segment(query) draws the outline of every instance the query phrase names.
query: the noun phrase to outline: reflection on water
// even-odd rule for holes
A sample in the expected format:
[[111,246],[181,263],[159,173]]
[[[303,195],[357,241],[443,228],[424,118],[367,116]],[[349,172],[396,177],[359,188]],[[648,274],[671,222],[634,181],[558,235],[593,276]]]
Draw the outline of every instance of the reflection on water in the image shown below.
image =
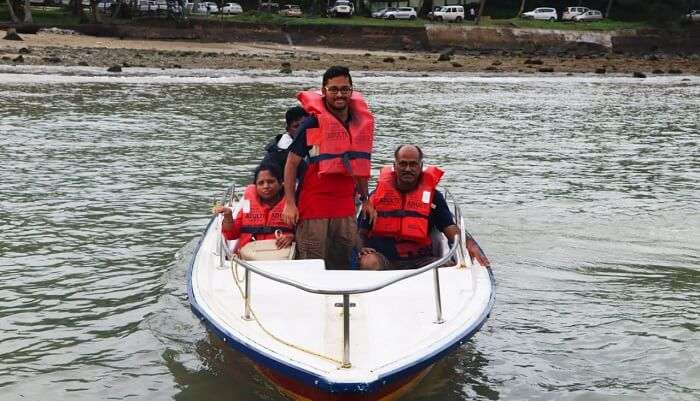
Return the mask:
[[[700,388],[698,313],[700,267],[700,161],[698,157],[700,78],[667,77],[642,80],[608,77],[430,77],[374,73],[356,76],[355,86],[366,95],[378,119],[374,168],[390,161],[395,146],[410,141],[423,147],[428,161],[446,168],[444,183],[460,199],[470,227],[494,263],[497,282],[497,305],[488,323],[475,338],[438,364],[407,399],[505,399],[660,399],[694,400]],[[282,396],[257,374],[252,364],[210,335],[188,308],[184,270],[206,220],[211,201],[232,181],[245,185],[268,139],[283,128],[283,110],[292,104],[295,91],[320,84],[318,72],[283,78],[272,72],[142,70],[118,78],[86,69],[25,67],[18,73],[0,69],[0,194],[0,265],[4,278],[0,291],[0,399],[159,399],[283,400]]]

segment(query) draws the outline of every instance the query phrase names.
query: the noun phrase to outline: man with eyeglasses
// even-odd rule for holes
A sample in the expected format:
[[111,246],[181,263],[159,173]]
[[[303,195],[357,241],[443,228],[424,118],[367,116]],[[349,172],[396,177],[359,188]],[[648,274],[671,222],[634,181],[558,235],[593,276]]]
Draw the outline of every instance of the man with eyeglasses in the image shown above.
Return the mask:
[[[335,66],[328,69],[323,76],[321,92],[309,91],[300,92],[297,97],[310,116],[303,122],[293,142],[290,146],[284,173],[284,182],[286,201],[284,219],[287,224],[296,224],[297,257],[301,259],[324,258],[327,268],[342,269],[350,267],[353,253],[358,247],[357,226],[355,218],[355,202],[357,194],[363,203],[362,214],[372,221],[375,216],[373,208],[369,203],[367,184],[371,170],[371,158],[374,130],[374,118],[361,95],[353,90],[351,72],[345,67]],[[295,183],[300,163],[305,159],[308,165],[301,176],[295,202]]]
[[[395,151],[395,160],[393,166],[382,167],[378,181],[377,187],[370,197],[370,201],[376,209],[377,216],[373,222],[365,218],[360,218],[360,237],[363,243],[359,259],[361,269],[372,270],[399,269],[409,269],[421,267],[435,260],[438,255],[434,255],[430,233],[433,228],[442,232],[451,243],[460,232],[444,197],[436,188],[443,174],[442,170],[434,166],[423,167],[423,151],[416,145],[401,145]],[[470,235],[466,241],[469,254],[483,266],[490,267],[490,263],[474,239]]]

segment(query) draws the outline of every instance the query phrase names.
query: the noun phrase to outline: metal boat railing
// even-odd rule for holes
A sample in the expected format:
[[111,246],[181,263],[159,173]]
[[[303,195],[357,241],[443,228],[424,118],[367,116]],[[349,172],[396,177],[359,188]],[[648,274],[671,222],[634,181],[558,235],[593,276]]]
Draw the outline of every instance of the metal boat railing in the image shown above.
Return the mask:
[[[239,258],[233,253],[229,249],[219,227],[215,224],[214,229],[218,231],[218,244],[214,254],[218,256],[220,267],[225,267],[226,261],[231,260],[245,269],[244,276],[244,320],[252,320],[250,301],[251,297],[250,276],[251,271],[261,276],[279,283],[285,284],[309,293],[325,295],[342,295],[343,301],[343,351],[342,368],[351,368],[350,357],[350,322],[349,317],[350,295],[362,294],[376,291],[396,283],[429,271],[433,269],[433,277],[436,311],[435,325],[445,323],[442,313],[442,304],[439,279],[439,268],[449,261],[457,254],[457,264],[463,267],[468,267],[472,264],[464,243],[464,238],[466,230],[463,226],[463,220],[460,208],[449,191],[446,191],[446,197],[452,198],[456,223],[459,228],[458,238],[449,247],[448,252],[444,254],[438,259],[420,268],[411,270],[403,274],[369,286],[344,290],[330,289],[309,286],[291,279],[273,274],[259,268],[245,260]],[[224,199],[228,198],[229,205],[233,204],[235,196],[235,189],[232,185],[224,195]]]

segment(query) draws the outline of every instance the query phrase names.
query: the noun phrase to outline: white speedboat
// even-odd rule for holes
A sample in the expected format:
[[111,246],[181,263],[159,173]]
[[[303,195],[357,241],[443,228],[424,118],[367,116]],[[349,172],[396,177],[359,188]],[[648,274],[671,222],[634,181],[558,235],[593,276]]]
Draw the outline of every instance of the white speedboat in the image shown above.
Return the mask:
[[[462,240],[449,246],[443,234],[434,234],[434,242],[442,257],[429,265],[413,270],[377,271],[343,270],[327,270],[322,260],[243,261],[230,254],[231,244],[227,244],[221,234],[221,217],[216,216],[207,226],[191,261],[188,277],[188,293],[192,310],[225,342],[251,359],[262,373],[288,395],[301,400],[388,400],[400,397],[425,376],[433,364],[475,334],[488,318],[495,300],[495,285],[491,270],[471,261]],[[464,234],[464,222],[458,206],[454,204],[455,216]]]

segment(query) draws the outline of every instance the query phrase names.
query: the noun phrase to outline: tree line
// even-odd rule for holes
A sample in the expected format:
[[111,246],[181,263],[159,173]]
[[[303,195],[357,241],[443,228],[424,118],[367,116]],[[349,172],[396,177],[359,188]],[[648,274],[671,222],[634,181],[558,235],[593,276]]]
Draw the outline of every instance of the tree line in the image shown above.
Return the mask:
[[[625,21],[647,21],[654,24],[665,24],[671,22],[678,21],[681,15],[692,9],[700,9],[700,0],[482,0],[478,6],[479,0],[447,0],[448,4],[477,5],[479,10],[478,16],[488,16],[494,19],[511,18],[519,16],[523,12],[539,7],[553,7],[557,9],[560,15],[566,7],[575,6],[583,6],[602,11],[606,18]],[[12,21],[16,23],[33,23],[30,0],[5,0]],[[308,12],[320,15],[333,0],[282,0],[281,3],[294,3],[299,5]],[[420,0],[418,8],[420,14],[425,15],[433,9],[433,0]],[[245,10],[258,9],[262,0],[238,0]],[[100,22],[100,17],[97,4],[99,0],[90,0],[91,18],[94,22]],[[73,11],[73,15],[82,15],[82,0],[71,0],[69,6]],[[354,0],[356,4],[356,10],[368,11],[372,8],[362,0]],[[127,9],[129,0],[115,0],[116,7]],[[394,0],[396,4],[407,0]],[[224,0],[212,0],[218,3]]]

